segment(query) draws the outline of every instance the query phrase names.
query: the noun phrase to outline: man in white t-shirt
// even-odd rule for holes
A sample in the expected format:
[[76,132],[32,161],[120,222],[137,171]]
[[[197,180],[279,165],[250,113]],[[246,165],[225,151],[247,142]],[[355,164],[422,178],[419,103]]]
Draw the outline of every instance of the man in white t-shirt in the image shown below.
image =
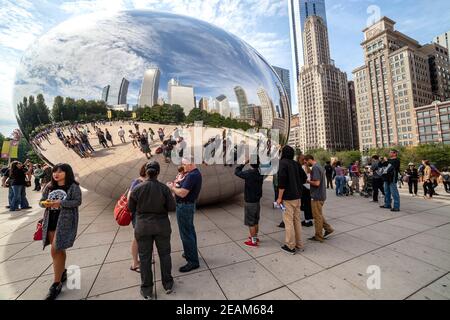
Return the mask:
[[118,134],[122,143],[126,143],[125,138],[125,131],[121,126],[118,131]]

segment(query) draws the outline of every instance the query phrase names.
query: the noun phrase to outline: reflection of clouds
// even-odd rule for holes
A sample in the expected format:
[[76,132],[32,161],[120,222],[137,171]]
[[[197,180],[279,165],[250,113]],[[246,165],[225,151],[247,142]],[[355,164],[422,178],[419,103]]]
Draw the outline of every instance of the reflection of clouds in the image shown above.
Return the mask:
[[224,93],[232,103],[237,102],[233,87],[240,85],[245,89],[250,103],[260,105],[256,93],[259,87],[264,87],[273,100],[274,104],[278,104],[279,96],[275,83],[277,80],[267,63],[249,46],[230,34],[207,23],[189,18],[169,14],[144,11],[129,11],[110,16],[88,15],[69,20],[51,31],[26,53],[17,72],[15,101],[20,100],[22,96],[43,92],[47,98],[58,95],[89,99],[100,99],[102,88],[107,85],[111,85],[113,99],[117,99],[118,89],[123,76],[130,81],[128,101],[131,105],[136,103],[143,75],[146,69],[155,65],[161,69],[160,93],[167,91],[167,83],[172,78],[178,78],[182,84],[194,86],[196,96],[216,97]]

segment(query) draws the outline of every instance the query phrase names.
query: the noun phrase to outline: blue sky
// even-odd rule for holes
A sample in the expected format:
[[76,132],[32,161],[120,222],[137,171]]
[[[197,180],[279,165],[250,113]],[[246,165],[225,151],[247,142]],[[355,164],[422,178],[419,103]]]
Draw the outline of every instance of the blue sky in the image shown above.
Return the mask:
[[[72,17],[82,14],[97,12],[113,12],[126,9],[141,8],[184,14],[210,22],[235,34],[251,44],[272,64],[292,69],[287,0],[91,0],[32,0],[0,0],[0,84],[0,133],[9,134],[15,126],[12,104],[12,93],[16,67],[25,51],[39,37],[55,26]],[[371,14],[367,9],[373,6],[380,11],[381,16],[387,16],[397,22],[397,29],[422,43],[429,43],[435,36],[450,30],[450,0],[327,0],[327,15],[332,55],[338,67],[347,72],[350,79],[352,70],[363,63],[363,56],[360,44],[363,36],[362,31],[366,26]]]

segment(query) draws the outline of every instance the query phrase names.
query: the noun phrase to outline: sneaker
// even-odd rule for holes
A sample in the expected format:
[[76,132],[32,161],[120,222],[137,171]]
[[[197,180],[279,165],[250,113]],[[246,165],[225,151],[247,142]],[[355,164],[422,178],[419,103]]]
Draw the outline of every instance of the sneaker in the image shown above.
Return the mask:
[[30,206],[22,208],[24,210],[28,210],[33,208]]
[[57,296],[58,297],[62,290],[62,284],[61,282],[59,283],[53,283],[51,287],[50,287],[47,295],[45,299],[46,300],[56,300]]
[[316,239],[315,235],[314,237],[308,238],[308,240],[316,242],[321,242],[322,244],[323,241]]
[[390,207],[386,207],[383,205],[384,206],[380,206],[380,208],[385,209],[393,209]]
[[400,209],[394,208],[390,210],[392,211],[390,212],[400,212]]
[[302,226],[307,227],[311,227],[313,226],[313,222],[311,221],[308,222],[302,221]]
[[141,289],[140,293],[141,295],[144,299],[145,300],[153,300],[153,294],[151,289],[150,294],[148,294],[148,295],[144,293],[142,289]]
[[283,228],[284,230],[285,226],[284,222],[281,222],[278,226],[279,228]]
[[305,250],[303,247],[299,248],[301,247],[297,247],[295,248],[296,252],[304,252]]
[[334,230],[330,232],[326,231],[324,235],[324,238],[326,238],[333,233],[334,233]]
[[295,255],[296,251],[295,249],[291,249],[287,246],[285,244],[282,248],[281,246],[281,250],[291,255]]
[[198,269],[201,266],[197,265],[193,265],[189,263],[188,264],[184,266],[179,269],[179,272],[183,273],[187,273],[194,270]]
[[249,241],[244,242],[245,245],[249,247],[258,247],[258,243],[253,243],[253,241],[251,240],[247,240]]
[[170,283],[166,286],[165,286],[164,290],[165,288],[165,293],[168,295],[172,293],[173,291],[174,282],[173,281]]

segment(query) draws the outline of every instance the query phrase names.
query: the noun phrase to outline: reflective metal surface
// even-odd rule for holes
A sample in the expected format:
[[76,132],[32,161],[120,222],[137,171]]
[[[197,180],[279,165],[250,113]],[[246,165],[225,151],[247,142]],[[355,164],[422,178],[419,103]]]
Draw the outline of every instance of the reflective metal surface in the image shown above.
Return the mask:
[[[219,114],[223,117],[258,128],[279,129],[282,137],[287,138],[289,130],[290,109],[284,88],[269,64],[250,46],[227,32],[202,21],[173,14],[137,10],[121,12],[110,16],[88,15],[75,18],[60,25],[43,36],[26,53],[17,71],[14,98],[15,104],[22,104],[17,111],[18,122],[22,130],[45,160],[51,163],[68,162],[73,166],[83,186],[108,196],[117,197],[138,174],[139,168],[146,159],[143,153],[133,147],[128,136],[128,130],[135,128],[127,122],[113,122],[98,126],[103,131],[107,128],[111,133],[115,147],[104,149],[91,125],[89,138],[94,151],[84,158],[64,145],[56,135],[55,127],[64,127],[66,136],[76,132],[67,129],[77,121],[89,118],[88,111],[74,118],[67,109],[63,112],[52,110],[55,97],[104,101],[112,111],[126,110],[138,113],[143,108],[158,105],[179,105],[187,117],[195,109],[201,109],[210,114]],[[200,202],[204,204],[218,201],[242,192],[242,182],[234,178],[234,166],[215,165],[211,166],[200,165],[206,179]],[[24,104],[23,98],[42,94],[49,110],[32,110]],[[174,180],[178,167],[170,162],[162,167],[161,180],[168,181]],[[119,144],[118,130],[122,125],[127,133],[127,144]],[[142,123],[140,130],[152,128],[155,133],[163,125]],[[40,133],[46,125],[54,127],[48,133],[48,139]],[[150,146],[154,154],[159,145],[155,142]],[[70,108],[75,112],[79,105],[73,104]],[[167,131],[173,130],[175,126],[167,126]],[[165,160],[159,155],[161,164]]]

